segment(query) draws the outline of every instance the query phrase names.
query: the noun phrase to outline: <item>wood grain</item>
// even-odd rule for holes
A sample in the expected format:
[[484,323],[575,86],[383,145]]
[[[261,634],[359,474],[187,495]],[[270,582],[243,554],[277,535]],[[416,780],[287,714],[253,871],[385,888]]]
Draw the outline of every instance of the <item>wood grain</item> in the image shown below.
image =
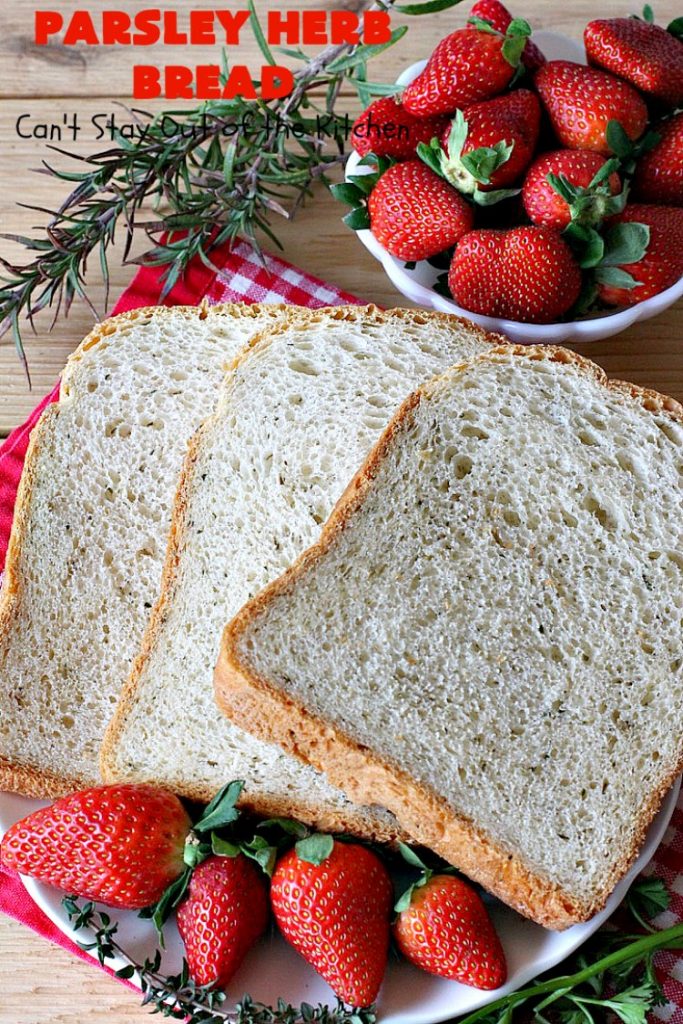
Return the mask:
[[[142,60],[136,52],[117,48],[37,48],[32,44],[33,0],[0,4],[0,65],[3,69],[0,114],[0,222],[3,232],[26,233],[44,218],[16,206],[17,201],[53,206],[63,196],[63,184],[29,172],[47,155],[43,142],[16,139],[15,120],[23,111],[50,121],[77,109],[85,120],[96,112],[112,110],[112,98],[130,96],[132,63]],[[0,1024],[67,1024],[144,1021],[137,995],[0,914]],[[379,266],[341,223],[339,206],[321,192],[296,221],[280,228],[287,259],[369,300],[385,305],[407,304],[390,284]],[[683,303],[674,309],[611,340],[581,347],[584,353],[603,365],[610,375],[624,377],[683,398]],[[26,341],[35,386],[30,393],[8,339],[0,341],[0,437],[21,421],[55,381],[67,355],[90,328],[93,317],[83,304],[76,304],[68,321],[59,323],[50,335],[46,316],[38,321],[38,337]],[[405,39],[375,63],[373,73],[377,79],[393,80],[402,67],[425,55],[441,36],[464,21],[465,13],[451,11],[415,22]],[[531,0],[515,12],[527,16],[535,27],[557,30],[579,38],[585,22],[598,13],[593,0],[575,0],[572,4],[549,0]],[[132,268],[120,267],[115,253],[112,259],[112,293],[113,297],[131,280]],[[625,0],[602,0],[600,16],[630,13],[634,5]],[[657,18],[664,23],[679,13],[679,0],[664,0],[657,4]],[[156,62],[188,62],[187,52],[170,49],[153,55]],[[246,37],[239,56],[246,63],[259,63],[254,44]],[[193,0],[192,8],[239,8],[242,4]],[[42,5],[68,12],[88,6],[79,0],[64,0],[59,4]],[[103,290],[94,273],[90,294],[97,308],[102,309]],[[198,47],[190,54],[193,64],[217,59],[215,54]],[[0,256],[16,259],[20,248],[0,240]],[[299,7],[342,6],[331,0],[301,0]],[[140,6],[135,0],[116,0],[116,9],[130,11]],[[178,0],[167,0],[164,9],[188,8]],[[98,145],[92,138],[83,138],[74,148]],[[257,0],[261,12],[276,4]]]
[[[92,98],[130,95],[133,64],[162,63],[157,48],[124,46],[90,46],[83,44],[66,47],[57,42],[38,47],[34,41],[33,4],[25,0],[15,3],[2,3],[0,14],[0,64],[3,68],[0,96],[14,97],[77,96]],[[413,25],[412,31],[391,50],[378,56],[372,63],[374,81],[393,81],[401,65],[425,56],[445,33],[465,22],[465,13],[449,10],[437,15],[415,19],[394,14],[391,26]],[[571,4],[557,4],[544,0],[534,0],[525,10],[534,28],[552,29],[578,37],[585,22],[595,15],[595,5],[589,0],[579,0]],[[193,65],[218,62],[220,47],[190,46],[168,46],[163,50],[163,63]],[[218,4],[208,0],[194,0],[190,6],[177,0],[168,0],[160,6],[165,10],[178,12],[179,24],[187,24],[187,9],[208,10],[219,8],[234,11],[243,10],[246,4],[230,0]],[[269,10],[338,9],[348,5],[338,0],[304,0],[298,4],[272,4],[262,0],[256,0],[257,9],[264,22]],[[250,32],[245,27],[240,37],[239,61],[255,69],[261,66],[261,56]],[[46,9],[57,9],[64,15],[65,23],[73,12],[88,6],[77,0],[64,0],[58,4],[38,5]],[[603,0],[600,9],[601,16],[624,12],[624,0]],[[667,0],[657,6],[657,16],[664,23],[675,14],[675,0]],[[134,0],[117,0],[116,4],[107,6],[132,14],[142,6]],[[292,64],[286,57],[282,57],[282,64]],[[106,5],[96,5],[90,9],[97,10]]]

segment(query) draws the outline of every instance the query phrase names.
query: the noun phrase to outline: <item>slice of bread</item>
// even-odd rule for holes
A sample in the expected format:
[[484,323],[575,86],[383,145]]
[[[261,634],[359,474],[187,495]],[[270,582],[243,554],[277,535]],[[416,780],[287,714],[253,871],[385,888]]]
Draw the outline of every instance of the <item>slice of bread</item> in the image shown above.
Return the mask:
[[314,540],[343,490],[401,403],[415,386],[453,363],[490,347],[490,336],[457,317],[406,310],[383,311],[351,307],[325,310],[275,328],[255,339],[228,379],[218,409],[194,439],[179,491],[161,597],[133,673],[103,746],[102,769],[106,779],[153,780],[191,797],[206,798],[228,777],[246,778],[245,801],[259,813],[293,815],[324,828],[382,834],[382,821],[368,828],[350,806],[333,806],[329,784],[313,770],[228,723],[214,705],[213,673],[224,625],[246,601],[277,576]]
[[0,601],[0,787],[35,796],[53,796],[99,780],[98,757],[103,733],[135,656],[159,586],[177,480],[190,436],[215,405],[222,380],[241,348],[255,332],[290,315],[286,307],[235,305],[141,309],[112,318],[97,326],[69,359],[62,377],[59,403],[47,407],[33,433],[20,488]]
[[233,720],[312,763],[357,801],[376,800],[394,812],[405,829],[522,913],[547,926],[560,929],[595,914],[633,860],[663,795],[683,765],[683,559],[682,538],[683,408],[671,399],[605,378],[598,367],[565,350],[509,347],[450,370],[417,391],[402,407],[326,524],[320,542],[242,611],[225,631],[216,678],[218,700]]

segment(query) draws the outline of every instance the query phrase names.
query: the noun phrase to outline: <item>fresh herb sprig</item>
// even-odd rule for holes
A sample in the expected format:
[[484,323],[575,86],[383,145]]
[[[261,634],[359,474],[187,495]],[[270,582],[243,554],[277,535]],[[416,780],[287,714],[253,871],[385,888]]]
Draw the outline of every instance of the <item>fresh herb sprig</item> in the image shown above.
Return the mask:
[[561,974],[543,977],[524,989],[520,989],[462,1018],[458,1024],[512,1024],[516,1011],[520,1011],[520,1019],[545,1024],[601,1024],[612,1015],[625,1024],[646,1024],[648,1012],[666,1001],[655,973],[654,956],[661,950],[683,950],[683,923],[658,932],[644,920],[665,910],[669,902],[669,894],[660,878],[644,878],[637,881],[627,895],[624,906],[645,930],[645,935],[624,934],[609,930],[600,931],[566,966],[570,969]]
[[185,959],[178,975],[165,975],[161,973],[161,952],[157,949],[152,957],[139,961],[131,957],[121,946],[116,938],[118,926],[108,915],[90,902],[81,905],[72,897],[65,897],[62,902],[74,930],[88,929],[93,935],[92,941],[79,943],[82,949],[95,951],[101,965],[114,958],[124,960],[126,964],[115,972],[118,977],[129,980],[137,976],[142,992],[142,1005],[168,1018],[183,1020],[188,1024],[375,1024],[376,1016],[372,1009],[350,1009],[340,1002],[333,1009],[325,1005],[312,1006],[306,1002],[296,1007],[281,999],[272,1008],[245,996],[230,1010],[223,1008],[228,997],[225,992],[210,986],[197,986],[190,977]]
[[[624,906],[644,928],[645,934],[628,935],[610,930],[601,931],[567,964],[564,972],[546,976],[461,1018],[458,1024],[513,1024],[518,1010],[522,1019],[544,1024],[602,1024],[610,1013],[625,1024],[646,1024],[647,1013],[665,1000],[654,970],[654,955],[661,950],[683,950],[683,924],[656,932],[646,920],[667,908],[669,898],[664,884],[657,878],[639,879],[628,893]],[[282,999],[272,1008],[244,996],[234,1009],[226,1010],[227,993],[209,986],[199,987],[190,980],[185,960],[179,975],[162,975],[160,951],[141,962],[130,957],[117,941],[117,924],[91,902],[80,906],[75,898],[66,896],[62,903],[75,930],[89,929],[93,940],[81,944],[83,949],[94,950],[101,964],[116,957],[126,962],[116,973],[127,980],[137,976],[143,992],[143,1003],[164,1016],[185,1020],[190,1024],[376,1024],[375,1008],[351,1009],[340,1002],[334,1007],[289,1004]]]
[[[345,119],[336,110],[343,86],[353,87],[365,107],[374,96],[393,94],[398,87],[370,81],[367,71],[368,62],[403,37],[407,29],[401,25],[386,44],[330,45],[312,58],[300,50],[282,51],[299,62],[291,94],[268,102],[242,99],[207,101],[190,110],[164,112],[155,116],[140,110],[129,111],[141,128],[135,141],[116,134],[114,146],[87,156],[77,156],[52,146],[55,151],[88,165],[84,171],[65,171],[45,162],[42,172],[72,184],[72,190],[56,210],[28,207],[49,215],[49,223],[40,237],[2,235],[22,245],[32,257],[22,264],[0,259],[5,272],[0,290],[0,335],[11,329],[17,353],[28,371],[19,320],[25,315],[34,329],[34,315],[47,307],[66,315],[76,296],[87,302],[86,279],[90,257],[98,258],[107,292],[109,279],[108,253],[119,225],[124,235],[123,261],[128,262],[134,237],[145,235],[150,248],[133,262],[165,267],[163,299],[196,256],[210,266],[210,253],[217,246],[240,237],[249,240],[259,252],[257,234],[260,230],[278,245],[272,217],[292,218],[318,181],[329,184],[328,173],[345,160]],[[379,6],[409,15],[431,14],[453,6],[461,0],[424,0],[408,5],[395,4],[395,0],[357,0],[354,9],[359,12]],[[251,28],[267,63],[276,62],[257,17],[253,0],[249,0]],[[142,211],[151,206],[154,215],[148,218]],[[229,73],[224,56],[224,81]]]

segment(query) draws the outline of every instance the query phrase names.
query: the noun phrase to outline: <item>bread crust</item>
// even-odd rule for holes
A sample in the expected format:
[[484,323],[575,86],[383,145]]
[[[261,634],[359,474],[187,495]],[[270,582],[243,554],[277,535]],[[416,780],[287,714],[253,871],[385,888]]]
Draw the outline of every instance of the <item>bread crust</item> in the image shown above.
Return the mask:
[[[100,770],[105,781],[119,781],[127,777],[117,761],[117,750],[136,700],[145,664],[159,641],[179,584],[178,568],[186,537],[189,499],[195,480],[196,464],[204,437],[213,427],[220,413],[217,409],[198,429],[191,440],[178,484],[159,596],[151,613],[141,646],[104,738],[100,758]],[[232,363],[231,372],[235,371],[255,348],[265,348],[279,335],[297,326],[305,328],[324,319],[339,321],[369,323],[380,326],[399,320],[421,325],[437,322],[458,323],[482,340],[495,345],[503,340],[501,336],[491,334],[459,317],[443,313],[429,313],[419,310],[397,309],[384,311],[373,305],[324,307],[314,310],[287,306],[288,315],[273,326],[255,334]],[[317,828],[334,832],[347,832],[382,841],[408,837],[399,825],[385,814],[376,815],[365,805],[358,815],[351,806],[346,813],[329,808],[322,809],[299,798],[286,801],[276,800],[263,794],[251,794],[247,788],[241,799],[241,805],[260,815],[295,817]],[[188,798],[203,801],[211,800],[214,791],[200,784],[190,786],[186,779],[178,778],[173,784],[174,791]]]
[[[210,316],[231,316],[243,318],[261,317],[266,310],[272,310],[280,317],[292,308],[284,305],[227,303],[210,306],[205,302],[198,306],[144,307],[117,315],[97,324],[68,358],[61,379],[59,400],[45,408],[32,432],[18,490],[12,527],[7,553],[3,584],[0,590],[0,694],[5,700],[13,682],[3,677],[4,654],[15,619],[19,612],[23,598],[23,584],[21,570],[21,552],[30,527],[31,507],[37,480],[37,467],[42,445],[50,432],[55,428],[62,407],[73,399],[79,367],[84,355],[106,338],[112,337],[123,327],[144,319],[163,319],[181,316],[204,319]],[[58,797],[83,787],[88,782],[76,776],[65,777],[46,769],[10,760],[0,755],[0,789],[33,797]]]
[[[225,628],[215,675],[216,699],[225,714],[256,735],[280,744],[285,750],[325,772],[329,780],[357,801],[377,800],[390,809],[415,840],[431,848],[520,913],[546,927],[561,930],[595,915],[605,904],[612,890],[634,861],[651,822],[671,784],[683,769],[683,744],[678,762],[663,773],[661,783],[640,808],[634,830],[634,840],[614,865],[604,888],[589,902],[583,902],[528,867],[510,851],[488,838],[473,822],[455,813],[441,796],[357,742],[334,725],[308,712],[304,706],[253,669],[240,652],[240,639],[271,600],[292,591],[299,577],[315,567],[363,504],[373,480],[394,439],[425,396],[441,381],[464,370],[468,364],[462,363],[419,388],[404,403],[340,499],[316,544],[302,554],[290,569],[247,604]],[[516,357],[572,364],[604,387],[640,402],[645,409],[683,423],[683,407],[673,399],[622,381],[609,381],[600,367],[568,349],[507,345],[475,358],[489,362]]]

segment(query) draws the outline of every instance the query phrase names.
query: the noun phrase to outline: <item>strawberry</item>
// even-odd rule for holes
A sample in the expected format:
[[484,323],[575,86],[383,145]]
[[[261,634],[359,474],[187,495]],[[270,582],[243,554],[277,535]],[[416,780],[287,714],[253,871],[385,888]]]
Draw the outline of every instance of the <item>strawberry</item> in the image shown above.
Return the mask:
[[655,128],[660,137],[658,141],[650,151],[641,156],[636,165],[634,180],[634,193],[640,201],[652,203],[659,203],[683,206],[683,111]]
[[276,920],[285,938],[326,981],[343,1001],[354,1006],[367,1006],[376,999],[387,966],[392,898],[392,884],[388,872],[376,855],[361,845],[334,841],[330,836],[314,836],[301,841],[280,859],[272,878],[271,901]]
[[[489,22],[493,28],[504,34],[513,20],[512,16],[505,6],[498,0],[478,0],[471,9],[471,16]],[[530,39],[528,39],[522,52],[521,61],[528,71],[535,71],[546,62],[546,58],[535,43]]]
[[357,153],[364,157],[371,152],[379,156],[387,156],[397,160],[407,160],[414,156],[419,143],[428,143],[432,138],[441,134],[447,125],[447,118],[416,118],[391,96],[373,101],[354,123],[351,130],[352,143]]
[[7,831],[0,848],[3,866],[31,876],[74,895],[125,909],[140,909],[158,901],[164,891],[183,871],[183,849],[192,824],[180,801],[172,794],[145,784],[119,784],[92,788],[63,798],[17,822]]
[[521,89],[496,98],[471,105],[458,112],[443,133],[440,144],[418,147],[418,152],[422,159],[460,191],[485,204],[509,196],[509,191],[496,195],[492,192],[515,181],[529,164],[537,142],[540,123],[540,105],[535,94],[527,90]]
[[570,249],[559,233],[544,227],[530,226],[503,231],[493,229],[475,230],[465,235],[458,244],[449,270],[448,283],[456,302],[464,308],[476,313],[530,323],[549,323],[562,316],[576,302],[581,286],[581,274]]
[[268,896],[263,874],[253,861],[240,852],[235,856],[210,856],[194,869],[188,888],[188,895],[177,908],[177,924],[185,949],[191,978],[198,985],[214,985],[225,988],[250,949],[266,929],[269,913]]
[[607,127],[610,121],[618,121],[631,141],[638,139],[645,130],[648,114],[645,102],[631,85],[606,72],[565,60],[555,60],[547,63],[536,73],[534,83],[551,120],[554,131],[563,147],[571,149],[589,149],[608,156],[612,152],[606,136]]
[[392,254],[406,261],[428,258],[451,247],[471,228],[473,221],[472,209],[455,189],[419,160],[412,160],[391,166],[382,175],[367,199],[371,230],[380,243]]
[[625,195],[615,200],[621,189],[621,180],[616,172],[609,173],[616,161],[608,161],[603,155],[586,150],[558,150],[541,155],[528,170],[522,193],[525,210],[532,223],[562,230],[572,221],[591,226],[600,224],[606,216],[619,212],[625,202]]
[[[674,284],[683,274],[683,209],[663,206],[630,203],[622,213],[613,218],[611,225],[638,224],[644,225],[649,230],[649,238],[644,256],[636,261],[617,264],[614,259],[609,270],[616,270],[617,276],[610,280],[603,270],[599,277],[598,293],[601,300],[608,305],[630,306],[649,298]],[[636,282],[635,286],[627,287],[629,278]],[[624,286],[618,278],[623,275],[627,277]]]
[[418,117],[430,117],[442,114],[449,114],[468,104],[489,98],[502,92],[510,83],[520,62],[521,53],[531,29],[526,22],[516,20],[511,22],[504,35],[479,22],[476,28],[470,27],[457,30],[442,40],[434,50],[424,70],[408,85],[403,94],[402,103],[406,110]]
[[495,989],[504,984],[507,976],[506,960],[500,941],[483,903],[475,890],[455,876],[435,873],[422,884],[413,887],[407,908],[401,910],[393,926],[393,935],[400,951],[409,961],[427,972],[485,990]]
[[664,28],[638,18],[623,17],[608,19],[600,19],[589,22],[584,31],[584,42],[589,62],[628,80],[641,91],[673,107],[683,104],[683,43]]

